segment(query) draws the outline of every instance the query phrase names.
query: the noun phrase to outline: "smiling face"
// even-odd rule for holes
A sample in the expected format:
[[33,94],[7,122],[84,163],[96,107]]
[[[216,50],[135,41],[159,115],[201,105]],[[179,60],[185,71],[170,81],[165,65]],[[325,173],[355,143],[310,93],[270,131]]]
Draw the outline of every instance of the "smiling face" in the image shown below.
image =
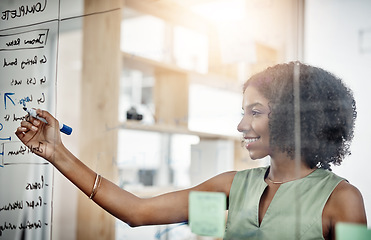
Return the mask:
[[246,149],[248,149],[251,159],[259,159],[271,154],[270,144],[269,129],[269,115],[270,111],[268,98],[267,99],[260,94],[256,88],[252,86],[248,86],[245,90],[243,96],[243,103],[242,107],[244,112],[243,117],[239,124],[237,128],[239,132],[243,133],[244,142]]

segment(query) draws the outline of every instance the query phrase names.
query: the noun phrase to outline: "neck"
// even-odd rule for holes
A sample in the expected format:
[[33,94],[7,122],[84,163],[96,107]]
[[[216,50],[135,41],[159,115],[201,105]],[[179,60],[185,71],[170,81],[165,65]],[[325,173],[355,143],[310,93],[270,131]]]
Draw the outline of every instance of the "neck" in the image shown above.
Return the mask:
[[271,164],[269,173],[267,177],[269,179],[273,182],[278,183],[282,183],[302,178],[308,175],[315,170],[310,168],[309,168],[303,159],[298,160],[292,159],[287,156],[287,154],[283,154],[282,156],[276,156],[271,158]]

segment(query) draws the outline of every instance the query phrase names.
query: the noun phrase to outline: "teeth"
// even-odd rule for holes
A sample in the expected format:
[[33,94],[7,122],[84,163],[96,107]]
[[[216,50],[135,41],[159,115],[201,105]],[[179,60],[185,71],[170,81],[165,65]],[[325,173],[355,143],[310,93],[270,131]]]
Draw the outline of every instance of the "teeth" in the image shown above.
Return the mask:
[[260,138],[251,138],[249,139],[245,139],[243,140],[247,143],[251,143],[256,141]]

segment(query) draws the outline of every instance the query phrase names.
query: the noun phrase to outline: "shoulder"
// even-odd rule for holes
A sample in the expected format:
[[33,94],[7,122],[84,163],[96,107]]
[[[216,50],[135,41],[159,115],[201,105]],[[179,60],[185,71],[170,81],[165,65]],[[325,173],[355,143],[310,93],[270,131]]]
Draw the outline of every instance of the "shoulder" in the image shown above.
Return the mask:
[[232,185],[233,182],[235,178],[241,179],[245,179],[248,175],[251,178],[256,178],[257,176],[264,175],[267,170],[268,166],[264,167],[248,169],[240,171],[231,171],[225,172],[215,176],[200,184],[190,189],[190,190],[201,191],[208,191],[223,192],[228,196],[229,196]]
[[229,196],[229,192],[234,178],[237,173],[237,171],[228,171],[215,176],[216,177],[211,178],[204,182],[194,187],[192,190],[201,191],[206,191],[223,192],[228,196]]
[[347,222],[362,223],[366,223],[366,217],[364,204],[362,195],[358,189],[354,186],[346,181],[341,181],[336,187],[332,193],[326,205],[326,209],[329,211],[332,221],[330,222]]

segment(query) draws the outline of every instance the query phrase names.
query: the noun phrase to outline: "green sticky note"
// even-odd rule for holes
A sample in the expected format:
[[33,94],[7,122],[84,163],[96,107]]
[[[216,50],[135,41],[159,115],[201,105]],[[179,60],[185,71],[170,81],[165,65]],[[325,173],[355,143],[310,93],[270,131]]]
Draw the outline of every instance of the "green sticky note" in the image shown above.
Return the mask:
[[225,224],[226,198],[226,194],[219,192],[208,192],[192,191],[189,195],[189,224],[192,232],[198,235],[205,236],[219,237],[223,237],[225,229]]
[[370,240],[371,238],[371,229],[367,229],[366,225],[357,224],[343,223],[340,223],[336,224],[336,240]]

